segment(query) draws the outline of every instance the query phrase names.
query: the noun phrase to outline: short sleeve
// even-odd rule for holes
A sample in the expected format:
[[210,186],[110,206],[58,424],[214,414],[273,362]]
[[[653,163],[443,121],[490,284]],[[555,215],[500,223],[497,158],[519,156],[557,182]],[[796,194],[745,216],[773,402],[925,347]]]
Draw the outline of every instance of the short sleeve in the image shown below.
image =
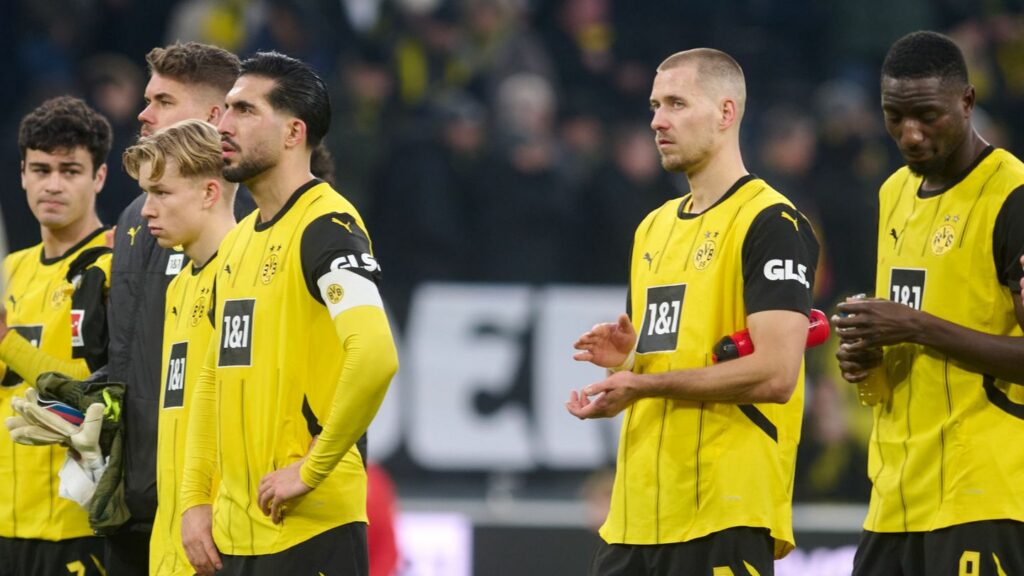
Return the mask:
[[318,301],[323,302],[318,281],[324,275],[336,270],[347,270],[359,275],[379,285],[381,274],[381,268],[373,254],[369,238],[354,217],[347,213],[330,213],[319,217],[308,225],[303,233],[301,241],[301,256],[303,273],[309,293]]
[[744,301],[747,315],[766,310],[790,310],[810,314],[815,270],[818,258],[819,246],[810,224],[800,212],[789,206],[778,204],[764,209],[752,222],[745,237],[742,252],[744,287]]
[[1008,287],[1013,293],[1021,293],[1020,282],[1024,272],[1019,259],[1024,253],[1024,185],[1011,192],[1004,202],[997,216],[993,232],[993,257],[999,281]]

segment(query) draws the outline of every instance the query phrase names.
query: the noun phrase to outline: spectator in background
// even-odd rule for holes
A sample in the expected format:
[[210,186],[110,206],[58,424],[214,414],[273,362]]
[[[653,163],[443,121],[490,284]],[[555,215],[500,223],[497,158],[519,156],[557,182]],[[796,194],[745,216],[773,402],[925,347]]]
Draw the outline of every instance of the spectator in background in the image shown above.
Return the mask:
[[[138,102],[142,96],[145,78],[141,69],[126,57],[118,54],[104,53],[92,57],[82,64],[83,83],[89,100],[109,119],[113,130],[112,157],[119,158],[125,149],[136,141],[138,129]],[[113,222],[121,212],[138,194],[138,186],[122,169],[110,170],[103,193],[98,198],[98,212],[104,221]]]
[[499,88],[494,137],[495,148],[485,167],[489,179],[479,182],[471,199],[474,229],[473,248],[479,279],[503,282],[513,281],[543,283],[563,281],[569,279],[569,255],[574,253],[572,236],[565,223],[570,222],[577,203],[566,173],[562,149],[555,132],[556,97],[552,87],[542,76],[522,74],[509,77]]
[[580,230],[601,230],[600,234],[589,234],[586,248],[579,255],[576,271],[580,280],[595,283],[622,284],[628,281],[629,248],[632,242],[636,222],[667,201],[679,196],[682,192],[661,167],[656,152],[651,145],[650,127],[643,122],[621,122],[613,129],[611,141],[612,151],[611,158],[600,167],[583,187],[577,225]]

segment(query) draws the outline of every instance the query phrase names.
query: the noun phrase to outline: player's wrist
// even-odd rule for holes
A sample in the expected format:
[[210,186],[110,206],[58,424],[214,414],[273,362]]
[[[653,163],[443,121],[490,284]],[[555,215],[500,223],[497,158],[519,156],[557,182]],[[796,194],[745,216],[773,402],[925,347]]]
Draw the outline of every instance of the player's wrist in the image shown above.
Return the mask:
[[615,373],[623,371],[631,371],[635,363],[635,348],[630,350],[623,361],[616,366],[608,367],[608,371],[611,373]]

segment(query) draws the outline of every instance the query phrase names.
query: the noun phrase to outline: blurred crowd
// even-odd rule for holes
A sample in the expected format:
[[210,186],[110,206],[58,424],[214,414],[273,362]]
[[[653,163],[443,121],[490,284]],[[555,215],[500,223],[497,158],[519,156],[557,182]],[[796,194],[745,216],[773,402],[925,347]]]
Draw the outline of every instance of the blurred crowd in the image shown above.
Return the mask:
[[[649,125],[648,94],[656,65],[670,52],[707,45],[731,53],[746,70],[749,100],[742,136],[748,168],[791,198],[814,224],[824,248],[816,295],[818,306],[831,313],[833,303],[848,294],[873,291],[876,190],[900,160],[883,127],[878,106],[878,69],[892,40],[916,28],[948,32],[963,47],[978,96],[976,123],[985,138],[1020,155],[1024,139],[1024,21],[1021,0],[867,0],[823,3],[812,0],[723,0],[718,2],[575,0],[12,0],[0,3],[0,53],[7,54],[0,72],[0,134],[0,172],[7,181],[2,198],[12,249],[38,243],[38,230],[20,196],[15,129],[21,116],[50,95],[80,94],[108,117],[115,131],[111,163],[135,140],[146,74],[143,57],[150,48],[178,40],[214,43],[242,55],[272,48],[312,63],[332,89],[334,116],[327,142],[335,161],[336,186],[364,213],[386,272],[385,293],[401,324],[412,288],[427,280],[545,283],[625,284],[633,228],[653,208],[685,191],[685,181],[661,170]],[[859,500],[867,498],[864,448],[871,424],[856,406],[852,389],[837,377],[830,349],[810,351],[806,425],[799,461],[797,500]],[[139,191],[121,169],[113,169],[100,199],[100,216],[109,224]]]

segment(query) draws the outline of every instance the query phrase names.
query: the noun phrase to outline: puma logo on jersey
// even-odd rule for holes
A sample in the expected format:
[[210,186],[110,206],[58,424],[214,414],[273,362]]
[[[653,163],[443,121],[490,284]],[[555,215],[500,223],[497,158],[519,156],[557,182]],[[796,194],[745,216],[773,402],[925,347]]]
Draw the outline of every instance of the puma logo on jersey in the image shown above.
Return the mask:
[[647,252],[643,255],[643,259],[648,263],[650,269],[653,263],[653,259],[661,252],[659,251],[655,252],[653,256],[648,252]]
[[12,294],[7,297],[11,304],[12,309],[16,308],[17,303],[15,298]]
[[898,234],[895,229],[896,228],[891,228],[889,232],[890,236],[892,236],[892,237],[894,241],[894,246],[898,241]]
[[230,264],[226,264],[224,268],[224,272],[228,274],[231,274],[232,271],[231,270]]
[[797,218],[783,211],[779,213],[783,218],[790,221],[794,225],[794,229],[799,232],[798,222]]
[[766,262],[763,271],[765,278],[772,281],[796,280],[807,288],[810,288],[810,284],[806,279],[806,266],[802,264],[798,264],[789,259],[773,259]]
[[331,221],[343,227],[351,234],[353,233],[351,227],[351,223],[347,223],[340,220],[332,217]]
[[133,227],[129,227],[127,232],[130,237],[130,246],[134,245],[136,235],[141,228],[141,225]]

